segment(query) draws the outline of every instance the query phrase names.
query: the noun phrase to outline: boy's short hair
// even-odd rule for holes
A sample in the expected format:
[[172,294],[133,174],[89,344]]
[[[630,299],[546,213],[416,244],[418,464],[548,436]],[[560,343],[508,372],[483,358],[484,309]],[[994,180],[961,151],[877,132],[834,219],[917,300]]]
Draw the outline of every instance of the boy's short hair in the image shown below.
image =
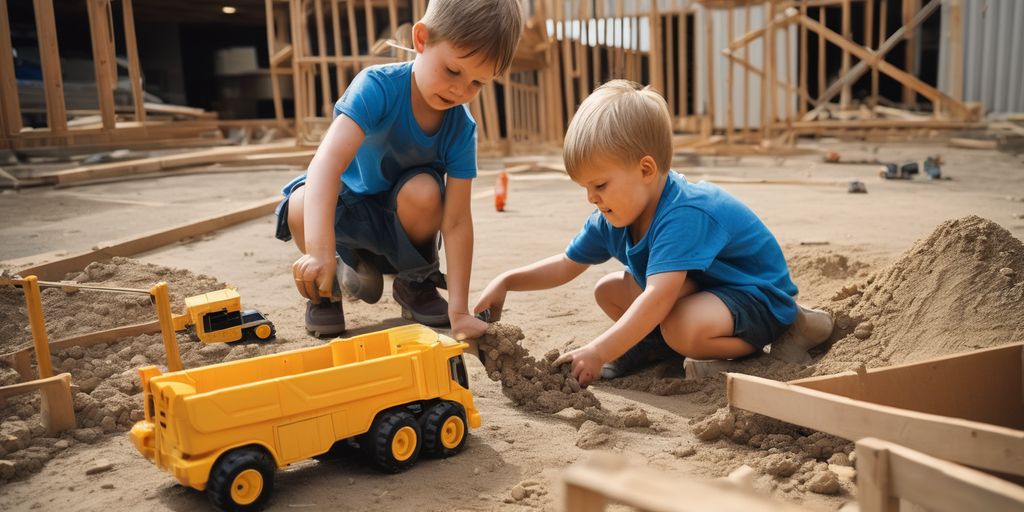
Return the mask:
[[523,25],[521,7],[518,0],[430,0],[424,17],[420,20],[428,27],[428,44],[437,43],[446,41],[458,48],[468,50],[466,57],[480,53],[489,60],[495,62],[495,76],[503,74],[510,66],[517,48]]
[[660,173],[667,173],[671,165],[672,153],[672,122],[666,101],[654,90],[630,81],[618,79],[603,84],[582,102],[568,128],[564,141],[563,156],[567,172],[572,178],[590,159],[601,155],[619,159],[628,164],[638,163],[644,156],[652,156]]

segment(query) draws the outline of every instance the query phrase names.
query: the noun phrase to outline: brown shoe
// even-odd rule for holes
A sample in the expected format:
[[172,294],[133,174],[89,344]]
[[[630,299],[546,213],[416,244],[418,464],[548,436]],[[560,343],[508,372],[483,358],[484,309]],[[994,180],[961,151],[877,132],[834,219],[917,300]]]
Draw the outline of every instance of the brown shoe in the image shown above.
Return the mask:
[[317,337],[324,337],[335,336],[343,333],[346,329],[342,301],[333,302],[326,298],[322,298],[319,304],[313,304],[312,301],[307,302],[307,306],[305,316],[305,329]]
[[406,279],[396,278],[393,284],[393,298],[402,306],[402,317],[433,327],[445,327],[449,325],[448,308],[448,302],[438,293],[436,285],[432,281],[417,282]]

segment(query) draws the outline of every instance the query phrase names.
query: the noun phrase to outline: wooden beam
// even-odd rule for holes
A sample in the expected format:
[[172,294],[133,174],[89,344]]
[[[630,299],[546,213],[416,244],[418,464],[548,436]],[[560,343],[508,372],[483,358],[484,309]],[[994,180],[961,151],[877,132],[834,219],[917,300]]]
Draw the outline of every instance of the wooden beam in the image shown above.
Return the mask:
[[[851,23],[850,0],[844,0],[842,4],[841,19],[841,25],[842,37],[848,41],[853,41],[851,27]],[[840,105],[841,110],[845,110],[849,109],[852,98],[850,82],[848,82],[843,85],[841,94]],[[848,74],[850,66],[850,54],[846,47],[843,47],[840,76],[844,76]]]
[[680,116],[685,118],[690,114],[689,94],[689,69],[691,62],[689,55],[689,43],[688,39],[689,35],[688,24],[691,15],[689,11],[683,11],[680,15],[679,46],[680,66],[679,89],[679,100],[681,103]]
[[[276,60],[278,52],[276,45],[277,40],[275,20],[275,4],[274,0],[265,0],[265,19],[267,35],[267,40],[269,60],[268,64],[269,69],[275,115],[275,119],[279,122],[284,122],[284,116],[282,96],[278,79],[278,67],[281,61]],[[291,48],[289,44],[289,53]]]
[[92,45],[92,50],[98,101],[103,128],[112,131],[116,126],[116,118],[113,92],[115,85],[115,81],[109,70],[115,59],[112,42],[113,38],[109,15],[110,4],[108,0],[86,0],[89,20]]
[[33,0],[37,35],[44,85],[44,92],[46,100],[48,125],[51,132],[58,135],[65,133],[67,129],[67,121],[59,52],[53,5],[53,0]]
[[713,29],[712,11],[706,7],[704,10],[705,24],[705,39],[707,66],[707,85],[706,98],[707,102],[706,111],[709,120],[710,132],[704,135],[709,135],[714,132],[715,120],[715,98],[714,65]]
[[[809,96],[808,73],[808,30],[802,24],[799,28],[800,34],[800,60],[799,65],[800,69],[799,84],[799,88],[801,96],[805,97]],[[802,97],[799,101],[799,107],[798,112],[801,117],[807,112],[807,103]],[[801,14],[807,16],[807,6],[801,2],[800,10]]]
[[[876,46],[876,51],[880,51],[884,40],[888,39],[887,23],[888,9],[888,0],[881,0],[880,6],[879,21],[878,43]],[[879,93],[879,72],[877,67],[871,67],[872,83],[871,95],[876,105],[880,102]],[[821,90],[818,95],[821,96]]]
[[935,512],[957,512],[967,510],[983,510],[987,512],[1016,512],[1024,509],[1024,488],[1006,480],[952,463],[900,445],[873,438],[866,438],[856,441],[858,499],[861,512],[898,511],[901,499]]
[[[321,61],[320,66],[321,106],[319,113],[321,117],[331,118],[333,113],[334,104],[330,81],[330,75],[328,65],[326,61]],[[323,6],[322,7],[323,0],[313,0],[314,4],[315,27],[317,39],[317,56],[327,56],[326,36]]]
[[[826,39],[819,34],[815,34],[818,41],[818,96],[821,97],[826,87]],[[825,7],[818,7],[819,20],[823,26],[827,26],[827,11]],[[805,25],[803,28],[806,29]]]
[[[916,76],[918,71],[917,60],[918,46],[916,30],[910,29],[906,34],[905,57],[905,68],[910,75]],[[902,0],[902,20],[904,25],[907,25],[909,21],[920,9],[920,0]],[[916,102],[915,89],[904,83],[903,96],[903,103],[908,106]]]
[[950,96],[956,100],[963,101],[963,23],[961,9],[961,0],[948,0],[949,6],[950,49],[949,76],[949,86]]
[[741,374],[729,373],[727,377],[727,394],[729,405],[848,439],[857,439],[874,436],[947,459],[984,469],[1020,475],[1024,475],[1024,431],[977,422],[918,412],[856,400],[795,385]]
[[133,13],[132,0],[122,0],[122,11],[129,71],[129,80],[131,86],[134,110],[134,120],[142,124],[146,123],[146,110],[144,106],[144,91],[142,85],[142,74],[139,59]]
[[[726,140],[728,144],[733,144],[734,116],[734,71],[735,65],[731,59],[726,59],[725,63],[727,67],[726,104]],[[734,36],[734,10],[730,7],[727,11],[727,20],[726,24],[727,40],[731,41]]]
[[91,262],[108,260],[116,256],[126,257],[170,244],[189,237],[193,237],[267,215],[272,213],[282,198],[274,197],[248,205],[228,213],[211,216],[200,220],[146,233],[142,235],[99,243],[93,250],[67,255],[65,251],[58,251],[6,261],[4,265],[22,275],[34,275],[46,280],[61,280],[68,272],[80,270]]
[[0,109],[0,117],[3,121],[4,134],[17,135],[22,130],[22,124],[19,99],[14,66],[10,26],[7,8],[7,0],[2,0],[0,4]]

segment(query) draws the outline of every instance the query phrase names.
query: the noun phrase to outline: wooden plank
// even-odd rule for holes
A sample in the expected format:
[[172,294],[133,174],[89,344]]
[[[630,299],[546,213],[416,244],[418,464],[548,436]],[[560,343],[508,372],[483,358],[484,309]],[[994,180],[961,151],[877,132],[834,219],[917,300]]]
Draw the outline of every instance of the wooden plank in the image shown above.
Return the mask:
[[764,106],[761,111],[768,113],[761,118],[762,128],[762,139],[773,137],[773,130],[778,110],[777,108],[778,90],[772,86],[776,81],[775,64],[776,50],[775,46],[776,36],[774,20],[776,3],[768,2],[765,6],[767,13],[766,18],[767,22],[764,40],[764,68],[766,84],[761,84],[764,92]]
[[33,0],[37,33],[47,109],[48,128],[55,134],[60,135],[67,131],[67,121],[59,52],[53,5],[53,0]]
[[963,101],[963,25],[961,9],[961,0],[948,0],[949,12],[950,43],[949,84],[950,96],[959,101]]
[[[340,22],[340,14],[338,6],[338,0],[329,0],[330,4],[331,12],[332,31],[334,47],[334,56],[343,56],[342,47],[342,30]],[[342,66],[336,66],[336,84],[338,97],[344,92],[348,85],[347,76],[347,70]]]
[[867,402],[945,416],[954,417],[1018,429],[1024,429],[1024,397],[1018,384],[1024,374],[1020,361],[1024,353],[1024,343],[1015,343],[998,347],[934,358],[918,362],[880,368],[869,369],[862,373],[848,372],[833,375],[794,380],[791,384]]
[[113,130],[116,126],[113,91],[115,85],[114,80],[109,71],[114,59],[112,44],[113,37],[108,16],[110,7],[109,0],[86,0],[90,29],[93,59],[98,102],[104,129]]
[[799,386],[730,372],[727,376],[727,395],[730,405],[847,439],[855,440],[865,437],[877,437],[929,453],[942,458],[988,470],[1024,475],[1024,431],[977,422],[918,412],[856,400]]
[[[688,26],[691,15],[688,10],[683,12],[680,16],[679,47],[680,63],[679,96],[681,104],[680,116],[684,118],[688,116],[690,112],[689,91],[689,70],[691,63],[689,56],[689,33]],[[696,58],[692,62],[696,63]]]
[[[987,512],[1016,512],[1024,509],[1024,488],[994,476],[939,459],[909,448],[874,438],[857,440],[856,446],[858,482],[858,495],[861,512],[899,510],[898,499],[903,499],[932,512],[957,512],[967,510],[983,510]],[[880,475],[884,478],[873,478],[870,473],[863,479],[862,459],[874,466],[874,475]],[[865,495],[882,499],[864,500]]]
[[[808,91],[809,87],[808,82],[808,30],[802,24],[799,28],[800,42],[800,58],[799,65],[800,69],[799,82],[799,87],[801,94],[805,97],[809,95]],[[800,98],[798,112],[801,117],[807,112],[807,102]],[[800,13],[805,16],[807,15],[807,6],[802,3],[800,7]],[[867,3],[873,3],[873,1]]]
[[714,60],[713,29],[712,11],[705,6],[704,10],[705,26],[705,39],[707,67],[706,74],[707,85],[706,96],[707,103],[705,113],[709,118],[710,131],[707,136],[714,132],[715,120],[715,94],[714,71]]
[[[751,130],[750,118],[749,115],[750,111],[749,107],[750,99],[750,71],[744,68],[743,108],[744,130],[747,131]],[[745,10],[745,31],[750,34],[752,23],[752,7],[751,3],[747,3]],[[750,46],[745,46],[743,50],[743,57],[749,61],[750,56]]]
[[3,0],[0,4],[0,30],[0,46],[0,95],[0,117],[3,121],[4,134],[17,135],[22,130],[22,124],[19,99],[13,60],[13,56],[9,17],[8,18],[7,1]]
[[[321,108],[319,113],[322,117],[331,118],[333,113],[334,104],[330,81],[330,75],[327,61],[322,61],[320,64]],[[315,27],[317,39],[317,56],[327,56],[325,27],[323,7],[322,6],[323,0],[313,0],[314,4]]]
[[[51,351],[55,353],[76,346],[87,347],[103,343],[112,343],[124,338],[160,332],[159,321],[154,321],[115,328],[59,339],[50,343]],[[5,361],[17,369],[18,361],[23,361],[27,363],[34,352],[34,348],[30,344],[16,351],[0,355],[0,361]],[[27,367],[28,372],[32,370]]]
[[80,166],[69,170],[58,171],[40,176],[53,180],[57,186],[67,186],[93,180],[118,177],[196,165],[202,165],[243,159],[248,155],[276,152],[302,150],[290,142],[251,146],[241,146],[221,147],[184,153],[119,162]]
[[[906,35],[905,56],[905,68],[909,74],[916,76],[918,69],[916,56],[918,52],[917,30],[908,30]],[[902,0],[902,20],[904,25],[907,25],[909,21],[920,8],[920,0]],[[911,106],[916,100],[915,89],[904,83],[903,96],[903,102],[905,106]]]
[[602,510],[608,501],[647,511],[682,512],[712,511],[721,512],[798,512],[807,510],[797,505],[776,501],[727,480],[700,481],[675,475],[668,475],[652,468],[629,466],[620,455],[602,454],[582,463],[574,464],[562,472],[564,509],[584,511]]
[[[821,97],[826,87],[826,58],[826,40],[819,34],[815,34],[818,41],[818,96]],[[827,26],[827,11],[825,7],[818,7],[818,18],[823,26]]]
[[[726,81],[726,142],[731,145],[734,141],[734,100],[735,96],[734,91],[734,62],[730,59],[726,59],[725,64],[727,68]],[[728,41],[732,41],[734,36],[734,8],[728,8],[726,18],[726,36]]]
[[[844,0],[842,4],[841,19],[841,32],[844,39],[852,42],[850,0]],[[850,83],[846,83],[842,88],[840,99],[840,106],[841,110],[849,110],[852,97]],[[844,76],[848,74],[851,62],[848,49],[844,45],[842,55],[840,76]]]
[[[879,20],[878,44],[875,49],[880,52],[883,40],[888,40],[887,22],[888,10],[888,0],[881,0],[880,7]],[[872,82],[871,96],[877,104],[879,101],[879,72],[877,67],[871,66]]]
[[59,251],[11,260],[1,263],[21,275],[35,275],[46,280],[61,280],[68,272],[80,270],[93,261],[104,261],[117,256],[129,256],[174,243],[180,240],[224,228],[272,213],[282,198],[274,197],[248,205],[228,213],[215,215],[196,221],[154,231],[140,235],[97,244],[93,250],[70,255],[63,251]]
[[129,77],[132,93],[135,121],[145,124],[146,118],[146,111],[144,107],[144,92],[142,86],[142,77],[137,46],[132,0],[122,0],[122,11],[129,71]]

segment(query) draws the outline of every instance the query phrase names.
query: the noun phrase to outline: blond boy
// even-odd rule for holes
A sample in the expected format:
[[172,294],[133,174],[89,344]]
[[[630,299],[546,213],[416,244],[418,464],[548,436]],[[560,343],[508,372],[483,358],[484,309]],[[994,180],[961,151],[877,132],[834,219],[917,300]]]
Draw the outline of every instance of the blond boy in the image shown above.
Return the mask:
[[[337,281],[343,293],[373,304],[382,296],[383,273],[396,273],[392,295],[401,306],[403,316],[431,326],[451,325],[454,334],[459,338],[479,336],[487,326],[468,312],[468,293],[474,233],[470,211],[471,182],[476,175],[476,126],[466,106],[489,81],[509,68],[522,28],[521,7],[516,0],[431,0],[423,19],[412,27],[415,61],[372,66],[359,73],[336,104],[335,117],[305,174],[284,186],[285,199],[278,210],[278,239],[293,239],[303,255],[294,263],[292,271],[297,291],[308,300],[305,322],[307,330],[320,335],[339,335],[346,327],[341,301],[331,291]],[[438,233],[446,244],[447,280],[439,273]],[[447,302],[436,289],[446,285],[449,293]]]
[[[615,322],[609,329],[584,346],[566,353],[555,363],[571,362],[573,374],[584,386],[595,379],[621,376],[653,363],[681,355],[697,359],[733,359],[756,352],[780,338],[799,316],[818,314],[798,307],[793,298],[797,293],[777,240],[750,209],[719,187],[705,182],[692,183],[670,169],[672,153],[672,126],[666,102],[654,91],[623,80],[615,80],[600,87],[582,103],[567,131],[563,155],[569,176],[586,191],[588,201],[598,207],[563,253],[502,274],[488,285],[474,310],[489,310],[497,320],[508,291],[546,289],[565,284],[592,266],[614,257],[627,267],[602,278],[595,287],[596,304]],[[819,321],[814,328],[795,333],[820,343],[831,331],[830,317],[826,332]]]

